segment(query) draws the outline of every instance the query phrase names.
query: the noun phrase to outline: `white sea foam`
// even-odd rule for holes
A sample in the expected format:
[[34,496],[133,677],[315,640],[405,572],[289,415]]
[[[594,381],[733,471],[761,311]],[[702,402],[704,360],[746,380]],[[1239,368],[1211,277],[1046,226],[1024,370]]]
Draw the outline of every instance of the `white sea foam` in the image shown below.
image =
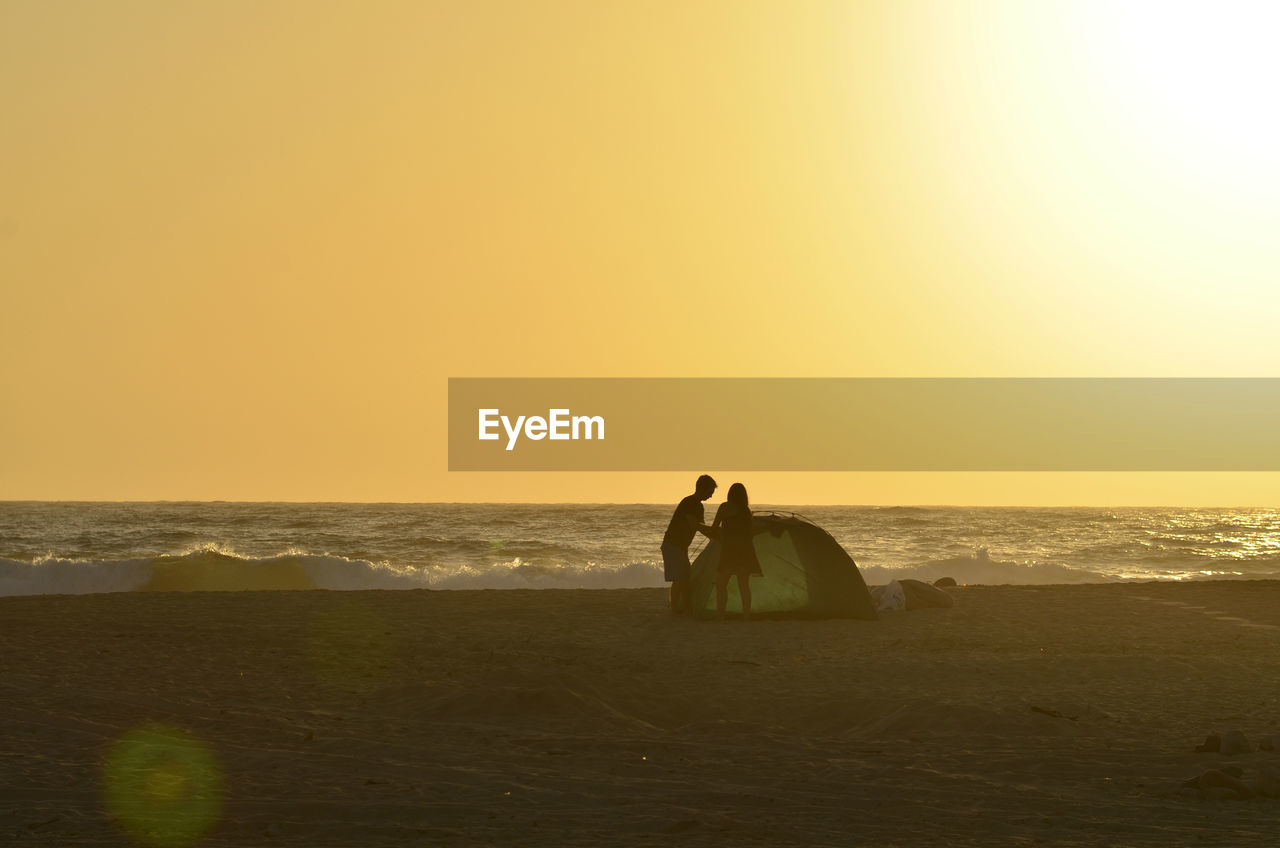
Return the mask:
[[1063,564],[1050,562],[1023,563],[993,560],[985,549],[980,549],[973,556],[939,559],[920,564],[897,567],[889,566],[867,566],[860,569],[866,582],[871,585],[882,585],[894,580],[912,578],[928,582],[950,576],[960,584],[974,584],[997,585],[1006,584],[1035,585],[1109,582],[1116,579],[1100,572],[1070,567]]
[[134,591],[146,584],[151,575],[151,561],[147,559],[132,559],[109,562],[92,560],[79,561],[46,556],[32,563],[0,558],[0,596],[56,594],[85,594]]
[[616,568],[589,563],[585,566],[533,565],[517,559],[494,563],[489,567],[406,566],[290,550],[273,557],[257,558],[239,556],[225,546],[200,545],[180,555],[115,561],[79,561],[45,557],[31,563],[0,558],[0,596],[55,594],[81,594],[144,591],[236,591],[270,589],[369,590],[559,588],[582,589],[662,587],[662,566],[651,561],[638,561]]

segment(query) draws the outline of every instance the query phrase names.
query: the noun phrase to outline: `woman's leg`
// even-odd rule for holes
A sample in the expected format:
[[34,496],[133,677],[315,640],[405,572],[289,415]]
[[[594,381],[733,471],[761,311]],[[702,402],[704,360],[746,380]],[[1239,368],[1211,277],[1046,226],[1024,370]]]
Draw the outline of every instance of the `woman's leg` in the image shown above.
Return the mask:
[[716,578],[716,594],[717,618],[723,621],[727,604],[727,591],[728,581],[730,574],[729,572],[719,571]]
[[750,577],[750,573],[739,573],[737,576],[738,585],[743,612],[743,616],[744,620],[750,620],[751,614],[751,593],[749,583]]

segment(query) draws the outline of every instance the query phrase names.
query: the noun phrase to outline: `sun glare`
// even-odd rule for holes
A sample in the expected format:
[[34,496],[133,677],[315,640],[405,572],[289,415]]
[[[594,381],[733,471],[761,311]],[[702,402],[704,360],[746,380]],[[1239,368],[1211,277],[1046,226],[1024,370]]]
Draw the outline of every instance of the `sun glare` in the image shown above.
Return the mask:
[[1166,150],[1220,171],[1230,171],[1247,178],[1260,176],[1259,170],[1275,175],[1280,154],[1280,119],[1272,103],[1274,84],[1280,76],[1280,53],[1274,49],[1280,29],[1280,5],[1266,2],[1132,2],[1099,4],[1099,26],[1094,30],[1107,56],[1099,56],[1101,72],[1110,77],[1111,89],[1133,121],[1166,136]]

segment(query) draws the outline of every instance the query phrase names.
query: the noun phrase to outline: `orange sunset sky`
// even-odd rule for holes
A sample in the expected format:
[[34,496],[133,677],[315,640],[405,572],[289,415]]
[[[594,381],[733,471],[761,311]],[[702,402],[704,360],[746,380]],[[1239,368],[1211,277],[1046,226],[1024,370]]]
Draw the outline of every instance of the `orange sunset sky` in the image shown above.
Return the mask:
[[[1271,3],[1011,2],[521,2],[0,0],[0,498],[672,502],[692,488],[691,474],[451,474],[445,469],[448,376],[1275,376],[1280,374],[1280,118],[1273,107],[1280,9]],[[892,503],[1280,505],[1277,474],[775,474],[746,478],[760,503]]]

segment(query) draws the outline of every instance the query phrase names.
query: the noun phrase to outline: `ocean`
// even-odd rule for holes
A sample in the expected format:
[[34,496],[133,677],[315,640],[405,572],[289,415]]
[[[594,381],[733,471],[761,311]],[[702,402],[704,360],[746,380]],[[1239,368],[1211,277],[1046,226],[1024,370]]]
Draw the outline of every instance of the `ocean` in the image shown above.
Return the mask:
[[[397,504],[177,502],[0,502],[0,595],[76,594],[149,590],[635,588],[663,586],[659,543],[674,505]],[[1042,584],[1153,580],[1254,579],[1280,577],[1280,511],[1270,509],[902,507],[764,505],[756,511],[794,512],[824,528],[845,547],[873,586],[902,576],[930,580],[949,575],[962,584]]]

